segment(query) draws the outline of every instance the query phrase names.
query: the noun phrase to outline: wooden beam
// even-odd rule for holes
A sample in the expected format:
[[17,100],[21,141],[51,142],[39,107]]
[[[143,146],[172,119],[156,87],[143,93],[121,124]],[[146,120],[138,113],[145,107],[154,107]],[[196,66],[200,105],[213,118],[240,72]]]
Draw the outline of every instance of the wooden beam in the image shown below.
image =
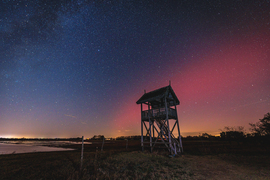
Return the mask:
[[171,139],[171,135],[170,130],[168,118],[168,112],[167,101],[167,97],[165,96],[164,100],[165,98],[164,102],[165,100],[165,104],[166,118],[167,123],[168,133],[170,146],[171,150],[172,148]]
[[141,142],[142,151],[144,151],[143,138],[143,116],[142,111],[143,113],[143,107],[142,106],[143,106],[141,102]]
[[[150,110],[150,106],[148,103],[148,112],[149,126],[149,131],[150,145],[151,153],[152,151],[152,135],[151,131],[152,129],[152,125],[151,127],[152,123],[150,117],[150,112],[149,114]],[[152,113],[153,115],[153,112]]]
[[175,106],[176,118],[178,119],[176,119],[178,131],[178,137],[179,135],[178,139],[179,137],[180,149],[181,153],[183,153],[183,149],[181,137],[179,125],[178,117],[177,113],[176,104],[175,102]]
[[[167,143],[164,141],[163,137],[161,136],[161,132],[160,133],[158,133],[158,138],[157,139],[160,137],[162,141],[163,142],[169,151],[171,150],[169,150],[170,148],[168,147]],[[156,127],[155,127],[156,128]],[[157,129],[156,130],[157,130]],[[158,132],[158,131],[157,131]],[[157,140],[156,140],[157,141]]]
[[147,131],[146,136],[149,135],[149,131],[144,121],[143,122],[143,123]]
[[172,133],[176,125],[176,123],[175,121],[173,128],[172,127],[171,133]]

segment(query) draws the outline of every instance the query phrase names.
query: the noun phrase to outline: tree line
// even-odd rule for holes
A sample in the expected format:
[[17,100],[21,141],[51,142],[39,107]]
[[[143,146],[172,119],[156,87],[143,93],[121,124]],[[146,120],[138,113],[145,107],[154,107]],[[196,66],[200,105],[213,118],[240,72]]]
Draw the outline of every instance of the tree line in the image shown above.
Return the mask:
[[[183,139],[194,140],[199,139],[222,140],[235,140],[239,141],[239,140],[247,138],[256,139],[270,139],[270,114],[268,111],[268,113],[264,115],[264,117],[257,122],[255,123],[249,123],[250,127],[249,130],[251,131],[248,133],[246,133],[243,126],[231,127],[227,126],[220,132],[220,136],[214,136],[210,134],[206,133],[202,133],[201,135],[197,136],[192,136],[182,137]],[[132,136],[121,136],[114,138],[105,138],[108,140],[139,140],[141,139],[141,135],[136,135]],[[105,135],[95,135],[89,139],[94,140],[103,140],[104,136]]]
[[239,140],[247,138],[253,139],[257,139],[270,140],[270,114],[268,111],[268,113],[264,115],[264,117],[257,122],[255,123],[249,123],[250,127],[249,129],[249,133],[246,133],[243,126],[233,127],[226,126],[220,133],[220,136],[214,136],[210,134],[206,133],[201,134],[203,135],[195,136],[188,136],[185,138],[183,139],[189,139],[193,140],[200,139],[211,139],[230,140]]

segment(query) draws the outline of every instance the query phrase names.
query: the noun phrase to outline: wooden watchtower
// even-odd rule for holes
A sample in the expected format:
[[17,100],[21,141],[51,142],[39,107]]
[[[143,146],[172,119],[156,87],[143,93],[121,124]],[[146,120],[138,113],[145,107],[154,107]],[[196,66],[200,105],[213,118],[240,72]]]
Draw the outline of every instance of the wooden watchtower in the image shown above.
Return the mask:
[[[181,138],[176,105],[179,105],[180,103],[171,86],[170,85],[144,94],[136,103],[141,105],[141,141],[142,151],[144,150],[144,146],[150,144],[150,151],[152,152],[156,144],[164,144],[172,155],[178,154],[183,152],[183,150]],[[144,129],[146,130],[145,132],[146,134],[144,136]],[[177,135],[174,135],[175,130]]]

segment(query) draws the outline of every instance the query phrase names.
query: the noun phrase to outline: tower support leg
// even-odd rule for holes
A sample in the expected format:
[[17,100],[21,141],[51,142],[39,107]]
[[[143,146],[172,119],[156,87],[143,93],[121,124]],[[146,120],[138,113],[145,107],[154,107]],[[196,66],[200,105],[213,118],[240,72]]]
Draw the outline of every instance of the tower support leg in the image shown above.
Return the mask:
[[141,106],[141,143],[142,151],[144,151],[144,147],[143,138],[143,117],[142,112],[143,108],[142,107],[142,103]]
[[143,135],[143,121],[141,121],[141,143],[142,151],[144,151],[144,143],[143,140],[144,142]]
[[169,146],[171,150],[171,154],[173,154],[173,149],[171,139],[171,133],[169,124],[168,115],[169,111],[168,113],[167,100],[167,99],[165,96],[165,104],[166,118],[167,125],[168,131],[169,145]]
[[183,153],[183,149],[181,137],[179,124],[177,112],[176,106],[175,104],[175,109],[176,115],[177,119],[176,117],[178,131],[179,140],[180,146],[180,152]]
[[150,151],[152,154],[152,131],[151,133],[152,129],[152,123],[149,117],[149,131],[150,145]]

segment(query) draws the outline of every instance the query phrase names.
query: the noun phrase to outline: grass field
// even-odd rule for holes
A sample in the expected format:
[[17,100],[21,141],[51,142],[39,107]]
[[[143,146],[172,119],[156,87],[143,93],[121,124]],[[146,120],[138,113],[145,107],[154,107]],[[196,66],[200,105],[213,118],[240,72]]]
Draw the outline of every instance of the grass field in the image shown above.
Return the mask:
[[243,144],[223,142],[193,141],[183,141],[183,145],[186,150],[183,155],[172,158],[168,157],[168,152],[164,149],[157,149],[152,153],[140,151],[140,146],[139,141],[129,141],[129,145],[127,150],[125,141],[114,141],[116,142],[104,144],[104,152],[100,151],[101,144],[99,142],[85,145],[83,165],[80,170],[80,156],[81,154],[79,145],[69,145],[69,147],[78,149],[74,151],[18,154],[0,155],[0,179],[94,179],[270,179],[270,157],[267,152],[269,147],[256,149],[258,145],[250,148],[250,152],[245,151],[241,152],[240,149],[244,150],[247,144]]

